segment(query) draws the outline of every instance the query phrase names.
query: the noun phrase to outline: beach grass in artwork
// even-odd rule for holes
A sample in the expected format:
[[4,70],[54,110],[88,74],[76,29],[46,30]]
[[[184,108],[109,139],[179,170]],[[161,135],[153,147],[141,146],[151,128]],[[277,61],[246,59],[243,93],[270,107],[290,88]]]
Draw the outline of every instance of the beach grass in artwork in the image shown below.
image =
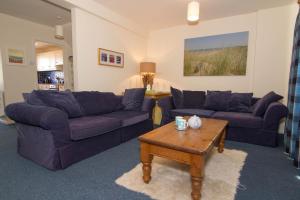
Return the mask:
[[188,39],[185,40],[184,65],[184,76],[225,76],[242,75],[246,75],[247,56],[248,46],[248,32],[241,32],[239,33],[234,33],[215,36],[204,37]]

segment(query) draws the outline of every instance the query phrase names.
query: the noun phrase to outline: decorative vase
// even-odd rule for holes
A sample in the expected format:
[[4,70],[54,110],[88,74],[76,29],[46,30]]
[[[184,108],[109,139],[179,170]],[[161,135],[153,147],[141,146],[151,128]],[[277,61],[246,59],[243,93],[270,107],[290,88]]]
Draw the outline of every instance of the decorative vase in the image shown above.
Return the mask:
[[196,129],[200,128],[202,124],[201,120],[198,116],[194,115],[195,116],[190,117],[188,121],[189,128],[190,126],[192,129]]

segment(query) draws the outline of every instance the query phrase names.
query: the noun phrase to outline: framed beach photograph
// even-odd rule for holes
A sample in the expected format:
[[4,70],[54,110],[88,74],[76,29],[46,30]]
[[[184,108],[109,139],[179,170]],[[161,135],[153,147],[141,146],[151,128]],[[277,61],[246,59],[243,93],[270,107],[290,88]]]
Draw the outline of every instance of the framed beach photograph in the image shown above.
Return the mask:
[[99,65],[103,65],[117,67],[124,67],[124,54],[122,53],[109,50],[100,48],[98,48],[98,63]]
[[184,44],[184,76],[246,76],[248,45],[249,32],[239,32],[237,33],[232,33],[212,36],[193,38],[189,39],[185,39]]
[[7,48],[6,55],[7,64],[10,65],[26,65],[25,54],[25,50],[23,49]]

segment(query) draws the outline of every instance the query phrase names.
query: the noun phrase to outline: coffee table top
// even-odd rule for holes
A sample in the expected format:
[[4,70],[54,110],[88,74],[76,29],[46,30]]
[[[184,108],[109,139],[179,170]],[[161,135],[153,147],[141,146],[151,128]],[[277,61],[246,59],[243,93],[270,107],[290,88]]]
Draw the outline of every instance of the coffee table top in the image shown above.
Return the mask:
[[172,122],[159,128],[153,130],[139,137],[139,140],[143,142],[156,145],[173,149],[185,152],[197,154],[204,154],[208,152],[214,145],[217,139],[219,139],[222,133],[226,127],[229,121],[223,120],[211,119],[205,118],[201,118],[202,122],[202,126],[198,129],[193,129],[189,128],[184,131],[178,131],[175,126],[175,122]]

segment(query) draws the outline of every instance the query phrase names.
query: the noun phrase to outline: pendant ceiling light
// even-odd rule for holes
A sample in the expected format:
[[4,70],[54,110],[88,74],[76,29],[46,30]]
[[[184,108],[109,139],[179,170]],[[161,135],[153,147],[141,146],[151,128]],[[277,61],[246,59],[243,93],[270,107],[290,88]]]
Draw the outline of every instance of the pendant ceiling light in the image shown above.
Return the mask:
[[64,39],[63,28],[63,26],[61,25],[56,25],[55,28],[55,38],[63,40],[61,39]]
[[199,0],[191,0],[188,4],[187,16],[187,20],[191,22],[197,22],[199,20],[200,4]]

